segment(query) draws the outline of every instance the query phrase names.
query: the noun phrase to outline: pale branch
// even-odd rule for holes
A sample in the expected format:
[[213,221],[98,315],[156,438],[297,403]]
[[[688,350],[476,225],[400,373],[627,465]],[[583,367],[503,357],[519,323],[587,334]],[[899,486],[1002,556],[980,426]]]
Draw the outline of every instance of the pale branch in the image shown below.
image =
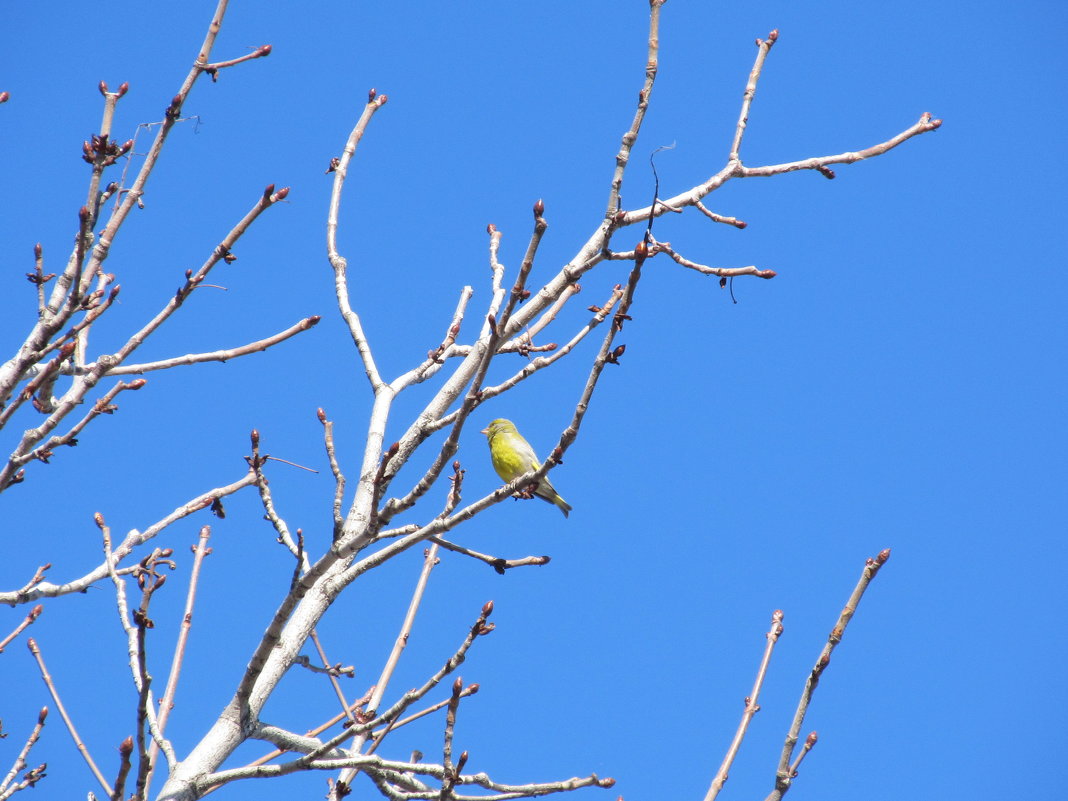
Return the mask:
[[[535,373],[549,366],[568,355],[591,331],[603,322],[623,295],[622,286],[616,285],[603,306],[591,306],[587,309],[595,314],[563,347],[554,348],[552,356],[535,358],[512,376],[500,384],[482,389],[479,402],[482,403],[510,389]],[[455,419],[456,411],[445,415],[439,420],[427,426],[428,431],[433,432],[450,424]]]
[[803,752],[792,766],[791,761],[810,702],[824,670],[829,663],[831,654],[844,635],[845,629],[852,618],[869,584],[890,556],[890,549],[884,549],[876,557],[868,559],[859,580],[829,635],[828,640],[806,680],[797,709],[786,736],[775,779],[775,788],[764,801],[779,801],[789,789],[795,776],[796,767],[805,754],[815,744],[816,738],[811,734]]
[[[417,612],[422,602],[431,571],[439,562],[436,545],[428,549],[424,556],[423,563],[398,635],[377,681],[368,706],[371,713],[376,714],[411,634]],[[361,730],[350,747],[352,752],[359,752],[371,735],[371,729],[368,727]],[[343,773],[339,780],[351,783],[352,776]]]
[[834,155],[811,158],[793,162],[757,167],[747,167],[739,166],[736,175],[740,177],[765,177],[779,175],[800,170],[815,170],[823,172],[826,177],[834,178],[833,172],[823,170],[831,164],[852,164],[859,161],[881,155],[895,148],[913,137],[936,130],[942,126],[942,119],[933,119],[929,112],[925,112],[916,123],[893,137],[883,142],[858,151],[852,151]]
[[[24,630],[35,622],[42,613],[44,608],[42,604],[36,604],[30,611],[9,635],[0,641],[0,653],[3,653],[6,647]],[[40,570],[37,573],[43,575]],[[35,582],[31,582],[31,588]]]
[[659,33],[660,10],[665,0],[650,0],[650,19],[645,82],[638,95],[638,103],[632,123],[629,129],[623,136],[620,148],[616,156],[616,165],[611,184],[611,189],[605,214],[606,218],[612,218],[620,208],[620,196],[625,170],[628,164],[632,149],[638,138],[639,132],[646,112],[658,69]]
[[[410,705],[420,700],[436,686],[443,677],[451,673],[465,660],[467,652],[477,637],[490,633],[494,627],[486,622],[492,611],[492,602],[488,602],[456,652],[419,688],[406,692],[385,712],[378,713],[373,709],[367,713],[371,717],[367,722],[348,728],[320,745],[315,750],[280,766],[264,766],[287,773],[308,769],[325,754],[352,738],[369,734],[372,730],[400,717]],[[237,773],[225,772],[192,778],[193,783],[200,787],[209,787],[239,778],[247,778],[262,774],[245,772],[248,768],[239,768]],[[250,665],[246,675],[258,676],[264,667]],[[264,641],[276,641],[270,636],[265,634]],[[346,768],[342,763],[337,768]]]
[[743,740],[753,717],[760,708],[758,700],[774,648],[783,631],[783,611],[775,610],[772,615],[771,627],[766,634],[765,648],[750,695],[745,698],[745,708],[737,730],[725,756],[705,796],[704,801],[714,801],[728,779],[730,769],[740,749]]
[[818,733],[813,730],[806,738],[801,751],[790,765],[790,777],[797,777],[799,767],[804,758],[808,754],[818,741]]
[[127,638],[127,652],[134,686],[138,694],[138,717],[137,738],[139,761],[139,789],[143,789],[143,783],[149,772],[150,757],[144,736],[146,726],[151,731],[152,737],[172,768],[178,761],[172,745],[164,739],[160,729],[153,696],[151,692],[151,677],[148,673],[145,637],[146,630],[154,625],[148,617],[148,607],[152,594],[165,584],[166,575],[155,572],[160,564],[174,568],[174,564],[169,558],[172,553],[170,549],[156,549],[139,562],[136,577],[142,592],[142,604],[133,614],[132,624],[126,597],[125,582],[115,569],[110,530],[99,512],[94,519],[101,531],[106,565],[115,590],[117,611],[121,625]]
[[[321,318],[316,315],[304,319],[287,329],[269,337],[237,347],[174,357],[167,359],[144,363],[118,366],[108,369],[103,373],[103,377],[137,374],[166,369],[177,366],[184,366],[215,361],[223,362],[252,353],[261,352],[317,325]],[[82,374],[96,367],[96,363],[91,363],[70,372]]]
[[134,206],[140,203],[147,182],[157,163],[169,133],[180,116],[180,110],[197,78],[203,72],[220,27],[228,2],[219,0],[198,56],[177,93],[169,103],[156,136],[130,188],[120,193],[123,198],[115,207],[95,243],[91,242],[91,233],[97,222],[101,202],[119,189],[110,185],[102,194],[98,189],[103,170],[132,147],[132,140],[117,148],[110,140],[111,125],[116,102],[127,92],[128,84],[122,84],[116,92],[110,92],[106,84],[99,84],[105,103],[101,132],[93,137],[93,144],[85,143],[85,157],[93,166],[85,205],[79,210],[79,227],[74,249],[62,273],[58,276],[47,301],[17,355],[0,366],[0,404],[6,403],[28,368],[39,361],[41,353],[80,307],[85,288],[101,270],[118,232]]
[[750,73],[743,95],[743,99],[740,113],[728,160],[737,163],[740,159],[740,151],[742,139],[748,123],[749,113],[756,92],[757,84],[767,56],[771,48],[778,39],[778,30],[772,30],[766,40],[757,39],[756,44],[758,51],[754,65]]
[[179,308],[218,263],[229,257],[234,246],[254,222],[264,211],[287,197],[290,189],[286,186],[276,192],[274,184],[270,184],[264,190],[254,205],[213,250],[206,260],[196,271],[187,270],[184,283],[162,309],[137,332],[129,338],[124,346],[107,360],[101,359],[92,374],[102,375],[125,362],[127,358]]
[[[211,533],[211,526],[205,525],[200,530],[197,543],[192,548],[194,557],[189,580],[185,606],[163,695],[160,702],[157,725],[161,736],[165,734],[166,726],[174,706],[178,682],[184,662],[185,651],[191,629],[197,591],[204,559],[213,552],[208,543]],[[149,770],[145,782],[146,791],[151,785],[152,777],[157,766],[158,744],[154,739],[149,750]]]
[[398,392],[410,385],[420,383],[435,374],[444,363],[445,359],[449,358],[457,354],[458,348],[454,343],[460,332],[467,305],[473,295],[473,287],[465,286],[462,291],[455,311],[451,320],[445,337],[437,348],[428,352],[426,361],[395,379],[391,384],[394,390]]
[[311,567],[307,557],[303,550],[294,539],[286,522],[278,513],[275,507],[268,480],[261,470],[268,457],[260,456],[259,449],[260,435],[256,429],[251,432],[252,455],[248,460],[250,467],[256,474],[256,485],[264,511],[264,516],[271,524],[277,534],[277,542],[285,547],[297,560],[296,569],[302,572],[306,572]]
[[750,275],[765,279],[770,279],[776,277],[776,271],[769,269],[761,269],[755,266],[728,268],[712,267],[694,262],[678,254],[671,246],[669,242],[653,241],[652,254],[664,253],[678,264],[706,275],[722,277],[728,277]]
[[89,768],[106,793],[110,795],[111,791],[110,786],[97,766],[84,742],[78,733],[59,695],[57,687],[45,664],[41,650],[34,638],[28,638],[27,645],[30,651],[36,661],[43,680],[75,744],[76,748],[86,762]]
[[[456,411],[449,433],[428,469],[402,499],[392,499],[375,522],[383,525],[396,514],[414,505],[434,484],[449,461],[456,453],[465,420],[480,402],[482,385],[498,345],[504,338],[503,334],[515,305],[525,290],[525,282],[529,272],[520,271],[516,278],[500,322],[494,316],[504,293],[501,283],[503,268],[497,260],[496,252],[501,233],[491,223],[489,230],[491,241],[490,249],[494,290],[486,325],[488,333],[480,336],[477,361],[465,359],[452,378],[473,364],[474,371],[460,407]],[[375,480],[375,502],[405,461],[398,460],[391,463],[389,476],[380,470],[381,475]],[[540,241],[539,229],[543,231],[545,223],[541,216],[544,205],[539,201],[535,206],[535,238]],[[398,442],[390,457],[396,457],[401,446]],[[527,250],[532,257],[533,251]],[[437,395],[445,391],[444,387]]]
[[[328,771],[351,767],[373,775],[408,773],[427,776],[440,780],[445,777],[445,767],[429,763],[409,763],[386,760],[376,755],[356,755],[339,759],[322,758],[282,764],[238,768],[216,772],[197,781],[198,788],[214,787],[237,780],[285,775],[301,770],[311,769]],[[562,781],[521,785],[510,785],[495,781],[487,774],[483,772],[474,774],[461,774],[456,779],[457,784],[477,786],[499,794],[468,796],[454,794],[450,796],[455,801],[504,801],[515,798],[530,798],[560,792],[570,791],[593,786],[610,789],[616,781],[609,777],[601,778],[594,774],[587,777],[577,777]],[[437,799],[440,791],[435,789],[417,793],[403,793],[402,798],[419,799]]]
[[[613,349],[612,345],[616,336],[622,329],[625,321],[630,319],[628,313],[633,302],[642,269],[648,253],[648,245],[643,241],[636,249],[636,256],[618,309],[613,316],[613,322],[606,333],[600,350],[592,365],[585,385],[575,408],[571,421],[562,433],[558,444],[551,454],[534,474],[533,481],[540,481],[552,467],[562,462],[562,456],[576,439],[582,422],[599,379],[606,364],[618,364],[618,359],[626,349],[624,344]],[[651,238],[651,226],[646,232],[646,240]]]
[[89,423],[101,414],[112,414],[119,408],[111,402],[122,392],[128,390],[136,391],[144,387],[146,382],[144,379],[136,379],[128,383],[120,381],[93,403],[88,412],[63,435],[55,435],[39,445],[32,447],[58,426],[61,421],[80,403],[81,399],[64,399],[59,406],[46,421],[36,428],[25,432],[21,441],[0,472],[0,490],[10,485],[22,466],[35,459],[47,463],[52,456],[55,448],[70,445],[77,445],[79,435]]
[[[216,772],[228,756],[261,725],[258,716],[319,619],[341,591],[362,574],[430,537],[438,537],[481,511],[543,478],[574,440],[605,363],[618,363],[624,346],[613,347],[616,334],[627,319],[644,260],[652,255],[650,231],[634,255],[635,266],[618,302],[611,330],[606,334],[568,428],[562,433],[559,444],[541,467],[461,508],[449,501],[445,512],[424,525],[411,525],[378,534],[396,508],[391,501],[379,517],[377,507],[391,480],[432,433],[431,429],[459,401],[449,436],[417,487],[421,496],[438,477],[452,455],[466,416],[486,396],[481,386],[491,359],[512,341],[521,344],[520,332],[554,305],[575,281],[605,259],[612,236],[620,227],[692,205],[731,177],[742,177],[740,162],[730,165],[703,185],[705,192],[683,203],[656,199],[644,218],[618,210],[618,184],[614,182],[609,214],[577,254],[519,308],[518,301],[527,291],[520,280],[513,290],[513,302],[500,317],[487,315],[483,333],[471,346],[457,346],[451,325],[442,350],[417,368],[414,376],[429,377],[451,354],[464,357],[397,442],[385,449],[385,433],[393,398],[410,383],[411,371],[388,385],[380,377],[359,319],[350,306],[346,261],[336,246],[341,186],[355,148],[375,110],[385,101],[372,95],[348,141],[343,158],[336,159],[331,169],[342,168],[335,179],[327,225],[327,250],[334,272],[339,305],[375,394],[357,487],[349,512],[336,530],[333,546],[291,587],[254,652],[233,699],[185,761],[174,770],[163,793],[175,799],[192,798],[204,789],[239,778],[274,775],[309,769],[360,769],[382,782],[395,782],[402,788],[411,786],[402,776],[414,773],[410,766],[373,765],[367,754],[351,754],[344,759],[329,759],[326,755],[349,739],[386,726],[460,663],[454,658],[418,692],[406,694],[386,712],[337,735],[296,760],[283,764]],[[498,258],[500,234],[491,228],[491,266],[496,284],[489,308],[500,309],[504,270]],[[654,0],[646,88],[650,89],[655,75],[656,26],[661,2]],[[644,89],[637,119],[623,145],[628,158],[649,98]],[[355,557],[376,539],[397,538],[357,561]],[[449,766],[441,765],[435,778],[443,778]],[[625,160],[616,164],[620,181]],[[425,797],[436,797],[440,791],[430,789]]]
[[[73,440],[77,433],[97,415],[102,403],[106,406],[110,401],[109,395],[93,406],[92,411],[64,437],[55,438],[39,446],[39,442],[53,431],[72,410],[84,401],[86,395],[103,377],[105,373],[122,365],[129,356],[177,310],[217,263],[229,254],[232,247],[262,211],[288,195],[288,188],[275,192],[272,184],[264,192],[254,207],[230,232],[202,266],[195,272],[187,270],[185,283],[157,315],[132,336],[116,353],[102,357],[74,378],[69,388],[46,420],[39,426],[24,433],[20,442],[0,473],[0,493],[21,478],[20,467],[33,459],[47,458],[52,448]],[[58,359],[65,360],[74,349],[76,343],[68,342],[59,352]],[[129,384],[119,384],[111,393],[116,393],[128,388],[138,389],[144,383],[136,381]],[[28,363],[22,366],[22,373],[29,367]]]
[[499,262],[499,249],[502,232],[491,222],[487,227],[487,232],[489,236],[488,255],[491,273],[491,285],[490,300],[483,318],[483,323],[478,338],[482,340],[488,338],[491,332],[491,321],[495,323],[496,316],[504,297],[503,279],[506,268]]
[[534,227],[516,279],[511,290],[505,310],[494,323],[500,328],[506,328],[508,323],[517,304],[530,297],[530,291],[525,288],[526,283],[532,269],[536,254],[548,225],[543,215],[545,207],[544,202],[540,199],[533,204]]
[[370,734],[374,729],[398,720],[411,705],[424,697],[439,684],[442,679],[453,672],[465,661],[467,652],[478,637],[490,634],[494,629],[494,624],[487,622],[493,610],[493,602],[489,601],[482,608],[480,615],[457,650],[445,661],[443,665],[418,688],[406,692],[384,712],[379,712],[375,706],[369,704],[368,715],[375,715],[372,719],[338,736],[340,743],[348,736]]
[[366,374],[373,390],[377,393],[382,381],[359,317],[351,306],[347,277],[347,259],[340,254],[337,243],[341,197],[350,162],[371,118],[388,100],[387,95],[378,95],[373,88],[369,93],[368,101],[356,125],[351,133],[335,168],[327,221],[327,248],[329,261],[335,274],[335,290],[340,312],[348,327],[350,334],[362,360]]
[[448,702],[444,730],[444,737],[442,765],[444,769],[444,774],[441,781],[440,800],[447,801],[454,785],[468,758],[468,754],[465,750],[460,756],[458,762],[454,764],[452,754],[455,724],[463,687],[462,677],[457,677],[453,684],[450,698]]
[[208,73],[214,83],[217,79],[217,72],[221,69],[233,66],[257,58],[269,56],[272,51],[272,46],[268,44],[259,47],[250,53],[233,59],[208,64],[203,67],[204,72]]
[[[210,490],[180,506],[171,513],[142,531],[132,530],[112,552],[115,567],[136,548],[152,539],[172,524],[196,512],[219,504],[221,499],[255,483],[255,473],[250,470],[243,478],[229,485]],[[33,602],[45,598],[83,592],[90,586],[110,575],[108,564],[101,564],[82,577],[63,584],[56,584],[40,581],[16,591],[0,592],[0,604],[14,605]],[[117,570],[119,576],[134,572],[138,568],[134,566]]]
[[333,538],[335,542],[340,533],[344,520],[341,511],[346,481],[337,458],[333,433],[333,422],[327,419],[325,411],[320,407],[317,411],[317,417],[323,426],[324,430],[324,444],[333,477],[335,481],[335,490],[332,507],[333,521]]
[[[318,726],[305,733],[304,738],[310,738],[315,737],[338,723],[344,718],[362,715],[360,711],[369,701],[374,688],[372,687],[363,697],[355,701],[346,708]],[[285,753],[285,749],[277,749],[258,758],[245,767],[252,767],[268,763]],[[401,722],[410,722],[410,719],[414,719],[421,713],[418,713]],[[321,741],[315,741],[315,747],[321,746]]]
[[700,201],[696,201],[694,205],[699,211],[714,222],[731,225],[739,229],[745,229],[748,224],[744,221],[738,219],[734,217],[724,216],[711,211]]
[[38,740],[45,724],[48,713],[48,707],[42,707],[39,713],[37,722],[24,743],[11,768],[0,783],[0,801],[9,797],[18,791],[28,786],[33,786],[39,778],[44,776],[44,764],[38,768],[40,775],[31,782],[24,782],[19,785],[12,785],[17,776],[28,764],[26,760],[31,750]]
[[[443,708],[449,704],[450,699],[446,699],[408,716],[389,723],[381,729],[373,733],[371,746],[366,750],[367,755],[373,753],[388,734],[393,731]],[[481,686],[476,683],[467,686],[460,693],[461,697],[467,697],[478,692]]]
[[436,536],[428,537],[430,542],[434,543],[447,550],[464,555],[485,563],[493,568],[497,573],[502,574],[508,569],[530,565],[542,566],[548,564],[552,559],[548,556],[530,556],[514,559],[506,559],[481,553]]
[[[859,151],[854,151],[833,155],[805,159],[798,161],[759,167],[746,167],[739,162],[731,162],[704,182],[665,201],[672,206],[677,208],[694,205],[733,178],[744,177],[768,177],[806,169],[821,171],[833,164],[851,164],[864,159],[882,155],[918,135],[936,130],[941,126],[943,120],[933,119],[929,113],[924,113],[918,122],[886,141]],[[646,221],[651,216],[659,216],[666,212],[663,204],[655,205],[620,213],[616,223],[620,227]]]
[[[298,656],[294,661],[294,666],[299,666],[313,673],[335,678],[341,676],[355,677],[355,666],[343,666],[339,663],[330,664],[328,661],[317,634],[313,632],[310,638],[316,646],[322,666],[312,663],[310,657],[303,655]],[[343,709],[348,710],[351,705],[342,697],[338,700],[343,701]]]
[[529,344],[534,336],[541,332],[547,325],[554,321],[557,315],[571,298],[580,292],[581,288],[578,283],[568,284],[549,308],[544,311],[537,321],[515,337],[501,346],[499,352],[507,352],[513,349],[520,350],[520,342],[524,341]]

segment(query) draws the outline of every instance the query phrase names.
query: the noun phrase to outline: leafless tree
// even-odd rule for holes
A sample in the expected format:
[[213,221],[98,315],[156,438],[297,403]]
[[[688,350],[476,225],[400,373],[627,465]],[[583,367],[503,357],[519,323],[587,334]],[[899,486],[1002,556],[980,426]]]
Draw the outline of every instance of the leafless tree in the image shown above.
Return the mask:
[[[657,77],[661,0],[652,0],[645,74],[634,115],[616,154],[603,219],[569,261],[541,286],[527,286],[547,224],[542,201],[535,202],[529,244],[511,280],[498,257],[501,231],[488,229],[489,303],[474,312],[472,287],[462,287],[439,344],[415,365],[393,378],[383,374],[358,312],[350,303],[348,263],[338,244],[343,189],[358,146],[388,98],[373,89],[339,156],[332,161],[333,185],[326,224],[327,256],[335,278],[337,303],[373,396],[361,465],[353,488],[337,458],[331,420],[318,412],[335,484],[331,546],[318,553],[276,511],[255,431],[246,473],[225,486],[207,489],[153,524],[115,539],[104,517],[96,516],[106,556],[83,575],[52,583],[46,563],[22,587],[0,593],[0,603],[32,609],[0,646],[1,651],[39,616],[46,602],[100,584],[112,586],[127,639],[131,678],[138,693],[137,732],[120,746],[121,766],[115,778],[106,777],[76,734],[36,643],[28,640],[59,711],[107,798],[146,798],[156,775],[159,799],[190,801],[233,782],[313,770],[334,772],[330,797],[341,799],[361,772],[389,799],[511,799],[614,784],[596,775],[524,785],[505,784],[485,773],[464,773],[467,753],[453,753],[453,730],[460,701],[478,689],[455,678],[447,699],[429,704],[430,693],[453,674],[477,640],[492,630],[492,602],[483,608],[458,647],[418,689],[390,694],[390,685],[430,575],[443,550],[483,562],[500,572],[545,562],[547,557],[508,558],[476,552],[451,538],[460,525],[511,496],[529,497],[575,442],[603,369],[624,356],[617,337],[628,321],[646,262],[658,255],[725,282],[734,277],[774,278],[776,272],[756,266],[722,267],[702,264],[654,235],[654,221],[662,215],[698,212],[713,222],[744,228],[745,222],[712,211],[704,201],[731,179],[813,170],[833,179],[832,166],[877,156],[941,125],[928,114],[885,141],[860,150],[755,167],[742,162],[742,145],[762,68],[778,37],[776,30],[756,42],[755,54],[725,166],[672,197],[653,196],[642,208],[622,208],[621,190]],[[14,354],[0,366],[0,423],[10,455],[0,467],[0,491],[30,492],[27,471],[60,456],[98,416],[114,412],[116,396],[142,387],[144,373],[260,352],[317,324],[319,317],[307,317],[285,330],[248,344],[152,362],[134,363],[134,352],[180,309],[251,225],[289,191],[268,186],[199,268],[188,271],[179,290],[115,352],[91,355],[90,333],[111,308],[120,289],[105,267],[109,254],[138,204],[196,80],[271,54],[267,45],[237,59],[210,60],[228,2],[220,0],[194,65],[171,100],[137,171],[105,180],[130,159],[134,143],[113,141],[113,115],[128,87],[100,85],[104,109],[99,133],[83,145],[91,173],[72,252],[49,274],[40,246],[29,279],[37,288],[38,314]],[[226,497],[255,486],[265,514],[294,561],[293,578],[231,699],[188,754],[178,754],[166,734],[211,526],[204,525],[188,580],[187,612],[161,696],[155,691],[147,665],[151,601],[174,565],[171,550],[155,546],[159,535],[174,523],[208,508],[221,516]],[[594,331],[602,338],[569,421],[541,466],[473,501],[462,501],[463,470],[456,458],[460,436],[473,410],[569,356]],[[367,573],[416,546],[427,547],[421,572],[394,647],[372,688],[360,699],[347,699],[337,679],[348,669],[328,660],[315,628],[335,600]],[[336,717],[297,734],[260,717],[265,704],[294,665],[320,672],[334,685],[342,708]],[[867,563],[809,678],[786,741],[771,798],[782,797],[816,738],[811,734],[797,753],[807,703],[867,584],[890,555],[886,550]],[[630,262],[628,280],[614,287],[578,329],[564,332],[557,345],[541,338],[576,294],[576,281],[607,260]],[[378,753],[387,736],[412,720],[444,709],[442,759],[386,758]],[[705,798],[711,801],[721,789],[753,714],[773,647],[782,631],[782,613],[774,613],[766,649],[735,738]],[[433,396],[396,442],[385,441],[394,401],[404,391],[429,380],[437,383]],[[45,709],[0,787],[0,800],[44,779],[45,766],[28,769],[28,756],[46,720]],[[501,383],[486,385],[490,362],[508,353],[523,356],[522,367]],[[252,763],[232,767],[234,750],[253,739],[277,749]],[[411,486],[397,486],[396,475],[418,455],[429,465]],[[450,485],[443,508],[426,509],[443,478]],[[299,654],[310,640],[320,657],[318,664]],[[36,413],[37,424],[15,433],[16,424]],[[636,231],[621,249],[613,249],[626,229]],[[440,446],[429,442],[435,432],[447,432]]]

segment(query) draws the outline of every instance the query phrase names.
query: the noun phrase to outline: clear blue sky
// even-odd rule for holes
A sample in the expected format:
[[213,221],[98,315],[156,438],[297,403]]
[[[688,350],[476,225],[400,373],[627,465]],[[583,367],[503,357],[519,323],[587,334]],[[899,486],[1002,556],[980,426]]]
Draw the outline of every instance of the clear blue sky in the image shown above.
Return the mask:
[[[510,557],[551,553],[552,565],[498,574],[450,554],[438,568],[394,691],[417,685],[459,642],[485,600],[495,599],[497,631],[478,643],[460,672],[483,691],[461,707],[456,746],[472,753],[468,767],[514,783],[596,773],[619,779],[614,790],[582,790],[582,799],[700,799],[741,716],[773,608],[787,614],[758,715],[722,798],[763,798],[803,681],[867,557],[893,548],[821,683],[804,729],[821,733],[789,797],[803,800],[1047,797],[1059,785],[1066,735],[1064,599],[1068,299],[1064,256],[1066,108],[1065,5],[1055,2],[858,4],[841,0],[728,4],[671,0],[663,11],[660,73],[623,196],[624,207],[646,206],[652,185],[644,159],[658,145],[662,196],[689,188],[724,165],[756,38],[778,28],[750,120],[742,158],[752,166],[858,149],[886,140],[930,110],[945,125],[880,158],[839,168],[834,182],[810,172],[730,183],[706,203],[750,223],[742,232],[692,213],[659,219],[656,234],[699,263],[776,269],[776,280],[737,279],[735,306],[713,280],[656,257],[640,286],[621,366],[607,370],[577,442],[552,480],[576,509],[566,521],[548,504],[504,502],[457,535],[472,548]],[[501,258],[514,276],[529,234],[531,202],[543,197],[550,226],[531,283],[549,278],[591,234],[603,212],[615,154],[643,79],[646,3],[344,3],[233,5],[214,55],[230,59],[268,42],[275,52],[195,87],[160,167],[107,264],[123,287],[120,305],[92,349],[114,348],[175,290],[269,183],[292,186],[288,202],[271,209],[212,280],[142,352],[139,361],[238,345],[320,313],[322,325],[265,354],[157,375],[49,465],[31,465],[27,483],[0,496],[6,551],[0,589],[18,588],[47,560],[53,582],[81,575],[101,558],[95,511],[120,533],[152,523],[192,496],[242,476],[250,428],[260,429],[266,452],[320,469],[318,476],[275,464],[269,473],[280,510],[317,550],[329,545],[331,483],[315,408],[334,418],[344,466],[354,480],[370,392],[334,305],[324,242],[329,158],[339,152],[371,86],[391,96],[362,144],[343,205],[342,246],[352,260],[353,297],[387,376],[409,369],[439,342],[462,285],[475,286],[474,309],[487,298],[486,223],[504,231]],[[132,85],[118,109],[116,139],[161,116],[197,51],[214,4],[187,2],[98,10],[84,4],[20,4],[8,10],[0,50],[5,201],[0,221],[0,359],[33,323],[32,246],[39,240],[57,273],[71,242],[88,175],[79,146],[100,124],[99,80]],[[183,754],[224,704],[293,569],[250,491],[229,500],[225,521],[199,514],[167,534],[181,566],[158,604],[151,659],[162,685],[197,530],[214,525],[210,557],[171,734]],[[51,601],[33,630],[83,735],[110,778],[119,742],[134,731],[134,700],[110,589]],[[398,626],[421,559],[413,552],[349,591],[320,627],[332,659],[357,666],[350,697],[372,684]],[[592,339],[566,363],[477,412],[460,445],[470,500],[497,486],[479,428],[492,417],[510,416],[541,450],[566,426],[596,345]],[[22,637],[0,657],[0,768],[6,770],[46,696]],[[95,786],[54,714],[30,761],[50,763],[42,798],[76,797]],[[294,671],[265,717],[301,732],[332,714],[336,702],[320,678]],[[625,274],[625,264],[603,264],[549,338],[563,342]],[[323,774],[228,788],[230,799],[319,797]],[[397,734],[386,755],[440,754],[440,720]],[[420,388],[395,408],[394,437],[428,395]],[[0,635],[10,630],[26,610],[0,612]],[[630,228],[614,244],[630,248],[641,234]]]

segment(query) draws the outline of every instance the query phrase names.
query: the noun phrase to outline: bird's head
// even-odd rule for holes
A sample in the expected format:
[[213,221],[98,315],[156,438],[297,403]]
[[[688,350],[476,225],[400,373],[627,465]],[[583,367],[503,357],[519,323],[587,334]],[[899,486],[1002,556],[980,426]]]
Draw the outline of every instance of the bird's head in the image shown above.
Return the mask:
[[484,429],[480,432],[491,439],[500,434],[518,433],[514,424],[510,421],[506,419],[495,419]]

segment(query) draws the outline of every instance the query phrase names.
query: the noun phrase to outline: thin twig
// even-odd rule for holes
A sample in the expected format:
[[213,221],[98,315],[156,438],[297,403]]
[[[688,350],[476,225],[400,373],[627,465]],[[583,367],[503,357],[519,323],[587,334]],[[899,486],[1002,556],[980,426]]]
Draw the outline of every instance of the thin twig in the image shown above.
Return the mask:
[[[401,656],[408,642],[418,610],[421,604],[431,572],[440,560],[437,555],[438,547],[434,545],[425,552],[422,566],[398,635],[377,681],[368,706],[370,714],[376,714]],[[358,753],[371,735],[370,727],[356,737],[350,749]],[[350,783],[354,774],[343,773],[339,780]]]
[[658,69],[659,31],[660,8],[666,0],[651,0],[650,5],[651,10],[649,31],[645,82],[638,95],[638,103],[630,129],[623,135],[621,146],[616,157],[616,168],[614,172],[605,217],[613,217],[620,210],[620,195],[624,174],[633,146],[636,142],[646,112]]
[[728,778],[729,772],[740,748],[752,718],[760,708],[758,703],[759,695],[766,675],[773,649],[783,631],[783,611],[775,610],[772,616],[771,627],[767,633],[764,653],[750,694],[745,700],[745,708],[739,726],[724,758],[706,794],[704,801],[714,801]]
[[[11,784],[17,776],[19,772],[25,768],[27,764],[26,758],[31,750],[38,740],[45,724],[48,713],[48,707],[42,707],[39,713],[37,723],[31,731],[11,768],[0,783],[0,801],[14,794],[17,790],[11,788]],[[42,764],[40,770],[42,777],[44,768]]]
[[502,574],[508,569],[530,565],[541,566],[548,564],[552,558],[548,556],[529,556],[516,559],[506,559],[485,554],[464,547],[443,538],[432,536],[429,541],[447,550],[467,556],[483,562],[494,568],[497,573]]
[[[812,696],[823,672],[829,664],[831,653],[843,637],[846,627],[852,618],[870,582],[890,557],[890,549],[884,549],[874,558],[869,558],[858,582],[832,630],[820,655],[806,680],[799,703],[785,740],[776,775],[775,788],[764,801],[779,801],[790,788],[794,776],[791,761]],[[811,749],[812,745],[808,743],[806,751]],[[810,737],[813,745],[816,739]]]
[[[138,374],[180,366],[185,366],[215,361],[225,362],[244,355],[263,351],[298,334],[308,330],[317,325],[321,318],[317,315],[304,319],[287,329],[264,339],[233,348],[179,356],[147,363],[124,365],[107,369],[103,374],[104,377]],[[74,372],[78,374],[92,370],[97,366],[94,362]]]
[[758,81],[764,65],[765,60],[771,48],[778,39],[778,31],[773,29],[766,40],[758,39],[756,41],[758,52],[745,89],[740,114],[730,152],[729,161],[736,162],[740,160],[740,149],[742,140],[747,124],[751,105],[754,98]]
[[57,687],[46,667],[40,648],[34,638],[28,638],[27,646],[37,662],[40,673],[67,728],[75,744],[76,748],[86,762],[90,770],[101,786],[106,794],[111,795],[112,789],[92,758],[87,747],[77,731],[59,696]]
[[[7,637],[0,641],[0,653],[24,630],[30,625],[33,624],[42,613],[44,608],[40,603],[32,608],[25,617]],[[43,572],[39,569],[35,579],[39,581],[38,575],[43,576]],[[32,587],[37,581],[31,581],[29,587]]]
[[[201,570],[204,560],[213,551],[208,545],[212,527],[205,525],[200,530],[197,543],[192,547],[194,557],[190,575],[184,611],[166,684],[159,708],[158,725],[159,731],[163,734],[174,704],[178,682],[184,662],[184,654],[191,630],[194,608]],[[145,781],[146,792],[150,787],[157,763],[158,745],[154,740],[149,751],[150,769]]]
[[335,169],[327,221],[327,245],[328,257],[335,274],[335,290],[340,312],[347,324],[352,338],[362,359],[365,371],[373,390],[383,383],[374,360],[369,343],[364,332],[358,315],[351,307],[347,278],[347,259],[339,253],[337,245],[337,232],[339,224],[341,197],[350,162],[371,118],[388,100],[387,95],[379,95],[372,89],[363,112],[350,135]]

